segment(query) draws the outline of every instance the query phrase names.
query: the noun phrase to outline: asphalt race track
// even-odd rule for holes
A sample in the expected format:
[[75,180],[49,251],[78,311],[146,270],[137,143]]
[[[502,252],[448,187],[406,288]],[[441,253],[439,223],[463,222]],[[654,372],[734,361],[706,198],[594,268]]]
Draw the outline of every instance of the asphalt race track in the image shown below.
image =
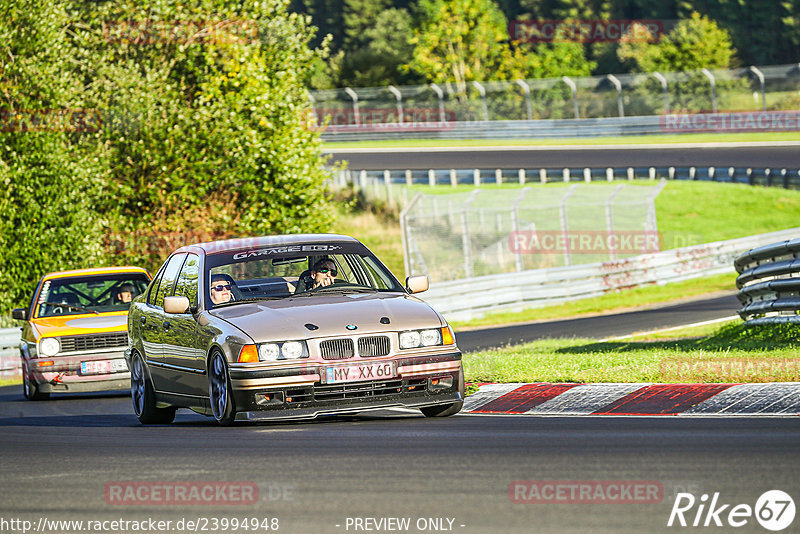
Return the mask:
[[[0,388],[0,449],[2,453],[1,519],[98,521],[173,520],[172,532],[198,531],[174,528],[180,519],[207,521],[223,518],[279,518],[279,532],[304,534],[354,532],[354,518],[410,518],[409,532],[453,531],[466,533],[623,532],[668,532],[667,524],[676,492],[692,492],[697,498],[719,492],[720,503],[755,505],[760,494],[776,488],[800,498],[799,418],[726,418],[704,419],[605,417],[456,416],[438,420],[403,414],[298,423],[264,424],[221,428],[194,414],[181,415],[172,426],[143,427],[136,422],[127,396],[85,395],[35,403],[24,401],[17,388]],[[569,499],[550,504],[511,501],[508,490],[515,481],[555,481],[609,481],[615,484],[645,483],[658,489],[654,503],[569,503]],[[199,485],[225,481],[258,488],[249,504],[232,504],[216,494],[205,504],[147,504],[150,493],[130,498],[135,505],[116,504],[109,489],[131,482],[150,482],[160,486],[191,481]],[[736,532],[763,532],[751,517],[748,526]],[[686,516],[692,522],[697,507]]]
[[[2,520],[32,521],[30,529],[45,524],[38,532],[55,532],[51,521],[172,521],[165,532],[222,531],[220,520],[277,520],[279,533],[410,532],[516,533],[565,532],[670,532],[680,527],[667,528],[676,493],[690,492],[698,499],[719,492],[718,503],[755,505],[762,493],[776,488],[800,499],[800,417],[569,417],[465,415],[429,420],[409,411],[305,422],[218,427],[208,418],[181,411],[173,425],[144,427],[134,418],[127,394],[54,395],[49,402],[25,402],[18,386],[0,388],[0,529],[21,532]],[[528,480],[543,486],[557,480],[567,489],[576,485],[656,488],[649,501],[621,502],[611,492],[582,503],[568,491],[550,503],[533,502],[531,494],[516,491]],[[669,316],[686,319],[686,310],[674,305],[650,312],[564,321],[563,331],[611,334],[607,321],[625,323],[625,329],[666,324]],[[248,500],[237,493],[210,491],[195,503],[167,498],[176,487],[249,488]],[[715,316],[729,312],[727,296],[717,303],[691,304]],[[752,518],[736,532],[765,532]],[[694,520],[697,505],[685,514],[689,524]],[[128,527],[117,525],[113,532],[138,531]],[[227,532],[254,532],[232,528],[229,521]],[[636,324],[630,316],[650,317]],[[199,522],[190,530],[185,521]]]
[[728,295],[702,300],[697,300],[670,305],[662,305],[642,310],[576,319],[557,320],[464,331],[456,331],[456,341],[461,351],[468,352],[511,344],[516,344],[543,338],[561,338],[584,337],[596,339],[628,335],[634,333],[678,326],[733,316],[741,306],[734,292]]
[[519,147],[512,149],[495,148],[421,149],[368,149],[360,150],[344,149],[333,151],[331,162],[347,160],[351,169],[417,169],[526,168],[640,167],[689,166],[741,167],[787,169],[800,168],[800,147],[796,145],[782,146],[701,146],[697,147],[668,145],[644,146],[632,148],[586,146],[569,148],[555,146],[539,147]]

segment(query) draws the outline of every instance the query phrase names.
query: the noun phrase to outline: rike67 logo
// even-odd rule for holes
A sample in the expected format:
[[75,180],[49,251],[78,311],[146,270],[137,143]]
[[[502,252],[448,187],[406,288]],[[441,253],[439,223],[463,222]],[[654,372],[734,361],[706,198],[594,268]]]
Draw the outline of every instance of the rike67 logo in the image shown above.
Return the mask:
[[692,493],[678,493],[666,526],[698,527],[719,526],[728,526],[736,528],[751,524],[753,519],[764,528],[771,531],[782,531],[791,525],[795,517],[795,504],[791,496],[780,490],[771,490],[762,494],[757,500],[753,508],[748,504],[733,505],[720,501],[720,492],[714,492],[709,502],[709,494],[703,494],[698,500]]

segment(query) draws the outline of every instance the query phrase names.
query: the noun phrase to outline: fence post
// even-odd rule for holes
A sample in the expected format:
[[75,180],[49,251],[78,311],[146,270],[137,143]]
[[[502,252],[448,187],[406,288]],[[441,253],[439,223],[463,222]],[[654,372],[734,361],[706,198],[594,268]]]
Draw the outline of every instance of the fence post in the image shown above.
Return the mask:
[[471,243],[467,212],[471,203],[479,192],[479,190],[474,190],[470,195],[462,207],[461,221],[462,223],[462,244],[464,256],[465,276],[467,278],[473,277],[474,273],[472,264]]
[[663,92],[664,104],[664,113],[669,115],[669,103],[668,86],[666,78],[658,72],[653,72],[652,75],[661,83]]
[[518,176],[520,185],[524,185],[526,181],[526,173],[525,169],[519,169]]
[[709,180],[712,181],[716,181],[715,174],[716,169],[715,168],[714,166],[710,166],[708,169]]
[[689,168],[689,179],[692,180],[696,180],[696,168],[692,166],[692,167]]
[[545,184],[547,183],[547,173],[546,169],[542,168],[541,167],[539,173],[540,183]]
[[517,78],[516,82],[523,90],[525,94],[526,98],[526,106],[527,116],[528,120],[533,120],[532,106],[531,97],[531,93],[530,86],[523,80]]
[[384,170],[384,183],[386,187],[387,191],[387,201],[391,209],[395,208],[394,207],[391,182],[391,172],[388,170]]
[[562,76],[562,80],[570,89],[572,93],[573,104],[574,108],[574,118],[579,120],[580,116],[578,103],[577,96],[577,88],[575,82],[566,76]]
[[632,167],[628,167],[627,170],[627,177],[629,181],[633,181],[635,178],[635,173],[633,168]]
[[410,169],[406,169],[405,173],[405,177],[406,185],[410,187],[412,184],[412,173]]
[[[518,208],[519,204],[528,192],[530,189],[525,186],[514,201],[511,208],[511,233],[516,236],[520,230],[519,223],[519,215]],[[523,269],[522,255],[521,251],[517,250],[514,258],[516,271],[520,273]]]
[[496,169],[495,172],[495,180],[497,184],[502,184],[502,170],[500,169]]
[[570,169],[565,167],[562,171],[562,178],[565,183],[569,183],[570,181]]
[[675,167],[669,167],[668,170],[668,176],[670,180],[674,180],[675,178]]
[[614,179],[614,173],[613,169],[609,167],[609,168],[606,169],[606,178],[608,182],[612,182]]
[[609,255],[611,260],[616,260],[616,239],[609,239],[614,233],[613,213],[612,208],[613,200],[625,186],[625,184],[621,184],[615,188],[606,200],[605,210],[606,212],[606,222],[609,247]]
[[706,68],[702,68],[701,71],[709,80],[710,84],[712,100],[712,108],[714,113],[717,113],[718,109],[717,110],[717,105],[716,84],[714,75]]
[[389,85],[388,89],[395,97],[397,101],[398,124],[403,124],[404,122],[403,110],[402,99],[402,95],[398,89],[394,85]]
[[656,170],[654,167],[650,167],[649,170],[649,179],[652,181],[656,179]]
[[614,86],[617,92],[617,100],[619,117],[624,117],[624,107],[622,95],[622,91],[621,82],[612,74],[608,74],[607,78]]
[[454,169],[450,169],[450,175],[449,173],[451,186],[455,187],[457,184],[457,179],[456,170]]
[[473,81],[473,86],[478,90],[481,97],[482,103],[482,108],[484,119],[484,121],[489,121],[488,109],[486,99],[486,92],[483,86],[477,81]]
[[446,123],[446,118],[445,111],[443,99],[443,92],[441,88],[437,85],[431,82],[430,86],[437,95],[439,102],[439,114],[441,123]]
[[473,172],[473,182],[476,187],[480,186],[481,182],[480,170],[478,169],[474,169]]
[[428,172],[428,178],[429,186],[434,186],[436,185],[436,181],[435,172],[433,169],[429,169]]
[[564,251],[565,265],[571,265],[571,255],[568,230],[568,219],[566,209],[566,202],[576,189],[579,184],[575,184],[570,186],[566,194],[561,199],[559,209],[562,235],[564,243]]
[[359,174],[359,189],[361,190],[365,189],[366,185],[367,178],[367,174],[366,170],[361,170]]
[[356,92],[352,89],[350,87],[346,87],[344,90],[346,94],[352,98],[353,104],[354,117],[355,125],[360,125],[360,117],[358,100],[358,96]]
[[591,169],[587,167],[588,168],[584,168],[583,175],[584,173],[584,180],[586,183],[590,183],[591,181]]
[[750,66],[749,71],[755,75],[759,81],[760,85],[760,89],[762,98],[762,110],[766,111],[767,107],[765,91],[765,79],[763,73],[758,69],[754,66]]

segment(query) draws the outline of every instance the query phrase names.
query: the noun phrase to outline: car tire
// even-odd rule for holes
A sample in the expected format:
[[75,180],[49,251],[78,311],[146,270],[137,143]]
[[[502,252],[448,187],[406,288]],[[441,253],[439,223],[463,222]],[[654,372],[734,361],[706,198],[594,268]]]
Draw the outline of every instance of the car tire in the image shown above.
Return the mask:
[[26,362],[25,364],[23,360],[22,369],[22,382],[23,394],[25,398],[31,401],[38,401],[50,399],[50,393],[45,393],[40,391],[38,384],[29,378],[29,373]]
[[131,362],[131,395],[134,411],[137,417],[142,424],[169,424],[174,420],[176,409],[172,407],[164,408],[157,408],[156,403],[154,390],[151,383],[146,374],[144,363],[141,357],[138,353],[134,353]]
[[[421,412],[427,417],[445,417],[453,415],[459,412],[463,406],[463,400],[450,404],[438,405],[420,408]],[[462,369],[459,373],[459,390],[462,400],[464,397],[465,386],[464,381],[464,374]]]
[[233,424],[236,416],[236,409],[229,376],[227,361],[221,352],[217,351],[212,354],[210,361],[208,370],[209,382],[209,396],[212,414],[216,421],[222,426],[229,426]]

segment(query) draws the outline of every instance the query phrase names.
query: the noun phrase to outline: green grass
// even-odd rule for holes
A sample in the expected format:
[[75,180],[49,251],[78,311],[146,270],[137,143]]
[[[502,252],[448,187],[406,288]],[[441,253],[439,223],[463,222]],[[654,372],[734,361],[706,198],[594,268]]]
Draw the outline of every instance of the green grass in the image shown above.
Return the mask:
[[469,321],[455,321],[451,323],[455,329],[535,321],[594,314],[668,302],[726,290],[735,290],[735,274],[723,274],[709,277],[700,278],[658,286],[649,286],[615,292],[600,296],[565,303],[557,305],[528,309],[516,312],[497,312]]
[[[662,249],[669,249],[742,237],[796,227],[800,225],[800,191],[749,185],[698,181],[670,181],[655,200],[658,228],[662,238]],[[476,188],[471,185],[462,184],[455,186],[439,185],[435,186],[415,185],[410,188],[413,192],[440,195],[470,192]],[[480,186],[481,190],[493,191],[502,190],[518,190],[524,187],[518,184],[487,184]],[[620,181],[587,184],[586,187],[608,188],[618,186]],[[567,187],[574,184],[550,183],[545,185],[529,184],[530,188],[551,187]],[[653,185],[650,180],[637,180],[629,183],[636,185]]]
[[[800,191],[735,184],[704,182],[675,181],[668,183],[656,200],[658,227],[662,237],[662,245],[666,249],[699,244],[782,230],[800,226]],[[660,286],[652,286],[620,292],[566,304],[517,312],[504,312],[467,322],[454,323],[458,327],[483,326],[564,317],[617,310],[621,308],[667,302],[685,297],[696,296],[734,288],[733,275],[722,275]],[[342,207],[332,231],[354,236],[367,244],[401,280],[405,276],[400,228],[396,217],[382,210],[370,211]],[[474,187],[466,185],[433,187],[420,185],[411,189],[429,194],[443,194],[472,191]],[[518,189],[522,186],[513,184],[489,184],[481,189]],[[549,184],[543,187],[564,187],[566,184]],[[599,183],[590,187],[609,187],[609,184]],[[653,184],[648,181],[637,181],[633,184]]]
[[482,139],[464,140],[439,140],[415,139],[349,142],[327,142],[323,144],[324,149],[358,148],[435,147],[503,146],[538,146],[647,144],[712,143],[759,142],[790,141],[800,141],[800,132],[765,132],[761,133],[713,133],[691,134],[673,134],[642,136],[629,136],[582,138],[515,139],[503,140],[486,140]]
[[21,379],[22,378],[19,377],[15,378],[6,378],[0,379],[0,387],[15,385],[21,384]]
[[748,327],[737,320],[721,327],[702,327],[694,331],[672,332],[630,340],[604,342],[588,339],[548,339],[517,346],[465,354],[463,360],[467,380],[470,384],[485,382],[570,382],[585,383],[608,382],[709,383],[800,381],[800,328],[788,325]]

